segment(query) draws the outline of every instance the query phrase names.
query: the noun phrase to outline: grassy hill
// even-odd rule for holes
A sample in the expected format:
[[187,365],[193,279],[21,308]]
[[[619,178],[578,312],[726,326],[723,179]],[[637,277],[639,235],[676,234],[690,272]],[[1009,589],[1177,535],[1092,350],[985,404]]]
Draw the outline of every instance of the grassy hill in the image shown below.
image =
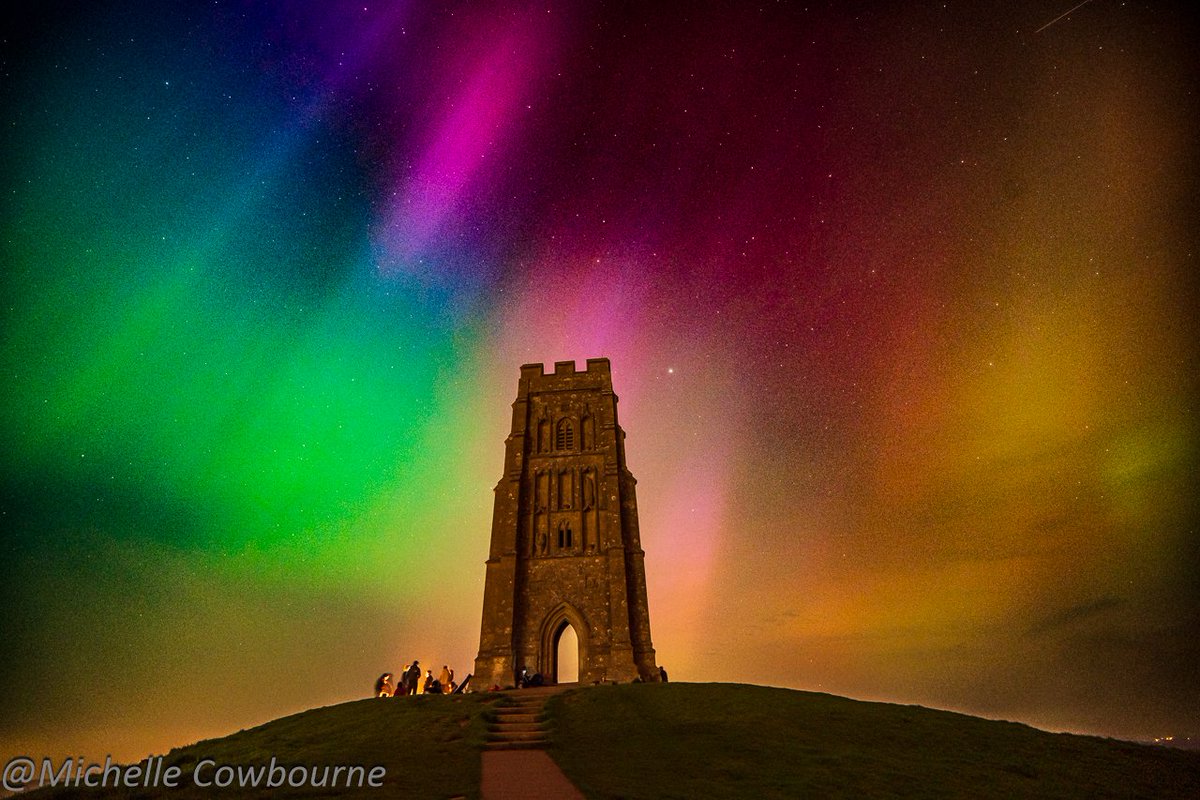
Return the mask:
[[[95,788],[55,788],[20,795],[35,798],[180,798],[271,798],[336,797],[385,799],[390,797],[421,798],[478,797],[480,781],[480,749],[486,732],[486,711],[502,697],[497,694],[422,696],[392,699],[371,698],[305,711],[218,739],[207,740],[168,752],[164,764],[179,766],[184,772],[177,789],[139,790],[102,790]],[[200,788],[193,785],[192,770],[206,757],[221,765],[268,765],[273,755],[281,765],[383,765],[386,769],[382,787],[345,788],[345,780],[336,791],[307,788]],[[201,778],[207,782],[213,779],[213,770],[207,767]]]
[[[548,703],[553,757],[588,798],[1022,798],[1200,798],[1200,754],[1092,737],[1046,733],[1025,726],[916,707],[854,701],[829,695],[752,686],[720,684],[654,684],[595,687],[555,695]],[[500,694],[478,695],[359,701],[308,711],[225,737],[171,751],[165,760],[186,770],[179,789],[168,791],[61,789],[35,793],[34,797],[211,797],[213,792],[193,788],[186,772],[206,757],[220,764],[267,763],[273,755],[283,764],[385,766],[383,787],[319,792],[311,789],[219,790],[221,797],[391,797],[426,798],[479,797],[481,747],[491,706],[504,700]]]
[[1085,736],[1047,733],[1016,723],[994,721],[919,707],[855,701],[830,695],[745,685],[711,684],[611,686],[563,695],[550,700],[555,760],[588,798],[874,798],[1200,798],[1200,754]]

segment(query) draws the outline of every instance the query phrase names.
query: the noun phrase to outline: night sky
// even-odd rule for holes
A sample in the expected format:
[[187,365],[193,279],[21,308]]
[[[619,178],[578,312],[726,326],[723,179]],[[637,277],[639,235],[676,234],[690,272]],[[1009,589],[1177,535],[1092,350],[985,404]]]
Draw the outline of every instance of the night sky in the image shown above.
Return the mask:
[[674,680],[752,682],[966,711],[1045,727],[1133,738],[1200,733],[1200,365],[1197,323],[1197,27],[1179,3],[1092,1],[1047,26],[1074,2],[706,4],[224,2],[40,4],[3,34],[0,393],[0,754],[135,757],[369,693],[377,676],[416,659],[466,675],[476,654],[492,504],[521,363],[609,357],[639,501],[654,646]]

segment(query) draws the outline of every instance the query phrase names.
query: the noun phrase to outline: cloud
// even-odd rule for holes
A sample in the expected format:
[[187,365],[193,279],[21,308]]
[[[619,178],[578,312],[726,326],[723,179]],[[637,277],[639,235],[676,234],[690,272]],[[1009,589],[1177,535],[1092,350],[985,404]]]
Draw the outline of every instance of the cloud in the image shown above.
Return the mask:
[[1073,606],[1045,618],[1033,626],[1028,631],[1029,635],[1039,636],[1067,628],[1110,611],[1127,605],[1127,601],[1121,598],[1110,596],[1104,596],[1090,602]]

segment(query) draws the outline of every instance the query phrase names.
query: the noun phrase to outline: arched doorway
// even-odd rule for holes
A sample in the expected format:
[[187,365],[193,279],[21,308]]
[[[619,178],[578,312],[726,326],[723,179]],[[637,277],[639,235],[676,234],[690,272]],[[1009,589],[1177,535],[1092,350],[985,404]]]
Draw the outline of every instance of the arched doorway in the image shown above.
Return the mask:
[[576,683],[579,679],[579,658],[580,652],[578,636],[573,626],[568,622],[564,622],[557,635],[557,640],[555,644],[555,673],[552,677],[558,683]]
[[537,658],[537,671],[541,673],[547,682],[590,682],[595,680],[596,669],[590,660],[590,627],[586,619],[572,605],[561,603],[546,615],[540,627],[539,638],[540,643]]

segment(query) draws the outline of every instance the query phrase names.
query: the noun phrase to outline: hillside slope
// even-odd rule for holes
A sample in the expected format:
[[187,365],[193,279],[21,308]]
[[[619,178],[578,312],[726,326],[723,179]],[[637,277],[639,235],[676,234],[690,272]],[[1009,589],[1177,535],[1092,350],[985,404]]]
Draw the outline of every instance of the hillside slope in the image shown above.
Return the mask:
[[[563,693],[547,701],[552,756],[588,798],[666,799],[743,798],[1182,798],[1200,798],[1200,754],[1092,737],[1046,733],[1021,724],[993,721],[920,707],[861,702],[824,694],[733,684],[648,684],[593,687]],[[162,762],[185,770],[178,789],[104,790],[60,787],[31,794],[37,798],[357,797],[362,798],[478,798],[480,782],[480,752],[492,706],[506,702],[506,694],[363,700],[307,711],[227,736],[170,751]],[[379,787],[297,788],[203,788],[195,786],[189,772],[205,759],[212,759],[204,777],[211,782],[215,765],[266,765],[273,756],[284,765],[381,765],[386,771]]]
[[[163,763],[180,767],[183,772],[176,788],[140,789],[55,788],[20,795],[35,798],[179,798],[289,798],[310,797],[387,798],[391,797],[420,798],[478,797],[480,781],[480,749],[485,736],[487,710],[502,699],[498,694],[479,694],[388,699],[370,698],[302,712],[218,739],[207,740],[168,752]],[[206,758],[212,762],[201,769],[201,782],[215,784],[217,766],[269,766],[273,756],[277,764],[325,767],[346,766],[385,767],[381,786],[357,785],[359,781],[349,781],[345,772],[339,774],[338,789],[265,785],[269,776],[264,772],[257,787],[197,787],[193,770]]]
[[733,684],[653,684],[603,687],[563,695],[550,700],[555,761],[589,798],[811,798],[1200,798],[1200,754],[1092,737],[1049,733],[1015,723],[994,721],[921,707],[862,702],[824,694]]

